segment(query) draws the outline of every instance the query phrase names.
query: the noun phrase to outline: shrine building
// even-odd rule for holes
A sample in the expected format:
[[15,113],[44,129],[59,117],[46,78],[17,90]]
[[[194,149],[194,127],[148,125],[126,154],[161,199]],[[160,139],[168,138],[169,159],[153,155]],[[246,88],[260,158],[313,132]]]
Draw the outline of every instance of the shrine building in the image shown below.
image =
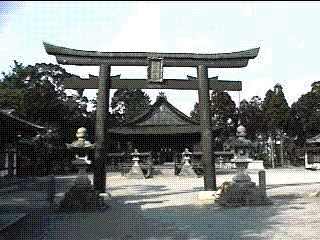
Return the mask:
[[[187,148],[191,151],[197,152],[201,152],[201,134],[200,123],[193,120],[168,102],[166,97],[161,93],[157,98],[156,102],[140,115],[131,121],[125,123],[120,126],[108,129],[112,140],[118,143],[124,150],[129,152],[136,148],[140,153],[145,152],[150,152],[155,160],[155,164],[162,164],[166,162],[174,162],[174,155],[180,156],[183,151]],[[220,128],[216,127],[212,127],[212,135],[214,139],[220,133]],[[127,149],[131,145],[132,149]]]

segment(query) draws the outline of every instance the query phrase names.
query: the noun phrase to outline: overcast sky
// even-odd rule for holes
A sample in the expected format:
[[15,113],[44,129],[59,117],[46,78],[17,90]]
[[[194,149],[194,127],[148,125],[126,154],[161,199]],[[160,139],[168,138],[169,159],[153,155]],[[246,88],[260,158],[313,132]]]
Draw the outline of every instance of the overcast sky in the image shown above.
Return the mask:
[[[125,2],[0,2],[0,71],[8,72],[15,59],[26,65],[40,62],[57,63],[54,56],[46,55],[42,42],[45,41],[49,43],[74,49],[109,52],[154,52],[223,53],[239,51],[260,47],[258,57],[249,61],[248,67],[236,69],[209,69],[209,77],[218,76],[220,80],[231,80],[242,81],[243,88],[241,92],[229,92],[236,104],[244,98],[248,100],[257,95],[264,99],[266,91],[278,83],[282,85],[289,105],[296,101],[301,95],[310,91],[312,82],[320,80],[320,50],[319,46],[320,2],[153,2],[149,3]],[[165,92],[169,101],[188,116],[198,98],[197,91],[161,90],[145,90],[154,102],[159,91]],[[124,78],[147,78],[146,67],[112,67],[112,75],[120,74]],[[196,68],[164,68],[164,78],[184,78],[188,75],[196,76]],[[89,74],[98,75],[98,67],[91,67],[60,65],[70,72],[87,78]],[[84,94],[91,100],[95,96],[95,90],[86,90]],[[115,90],[111,90],[111,97]]]

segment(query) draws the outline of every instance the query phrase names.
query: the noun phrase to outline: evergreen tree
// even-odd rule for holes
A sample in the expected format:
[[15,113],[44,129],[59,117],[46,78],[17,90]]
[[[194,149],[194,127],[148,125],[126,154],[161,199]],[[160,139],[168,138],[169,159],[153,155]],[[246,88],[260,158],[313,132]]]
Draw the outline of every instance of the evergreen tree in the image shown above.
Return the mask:
[[221,131],[219,135],[216,139],[217,141],[217,150],[222,149],[223,143],[229,139],[230,137],[235,136],[237,126],[238,116],[236,106],[234,102],[230,96],[227,92],[213,92],[211,99],[211,103],[212,125],[214,126],[221,127]]
[[194,109],[190,112],[190,116],[193,121],[200,122],[199,108],[199,104],[197,101],[194,105]]
[[[268,90],[264,101],[262,105],[263,119],[266,129],[266,131],[269,136],[271,140],[271,159],[273,167],[275,166],[274,156],[275,154],[275,138],[279,135],[281,138],[281,144],[283,137],[283,133],[285,129],[288,124],[290,117],[290,108],[286,100],[280,84],[275,84],[273,92],[272,90]],[[281,152],[281,164],[283,164],[283,152],[282,146],[280,150]]]
[[250,103],[245,100],[241,101],[239,107],[239,118],[241,122],[241,124],[245,126],[247,130],[247,136],[250,140],[254,141],[259,134],[263,134],[265,130],[262,119],[262,105],[261,98],[257,96],[255,96],[251,98]]
[[[316,83],[312,84],[313,88],[310,92],[307,93],[302,95],[298,100],[298,101],[292,104],[292,108],[295,115],[295,117],[299,119],[302,125],[304,135],[303,138],[309,138],[314,136],[320,133],[320,96],[319,92],[315,89],[316,85]],[[303,135],[301,134],[301,132],[299,136]]]
[[273,92],[272,90],[268,90],[266,94],[266,96],[262,106],[262,109],[264,117],[264,121],[266,125],[268,132],[269,132],[273,135],[275,135],[277,129],[284,130],[284,128],[287,124],[289,117],[289,113],[290,107],[289,107],[282,90],[282,86],[279,84],[275,84]]
[[[212,124],[218,126],[227,126],[231,122],[235,123],[237,119],[236,111],[236,107],[234,102],[231,98],[229,94],[226,92],[213,92],[211,96],[210,103],[212,118]],[[194,106],[194,108],[190,113],[191,119],[200,122],[199,108],[199,104],[197,101]]]
[[39,63],[33,65],[29,65],[26,67],[21,63],[14,61],[14,65],[9,73],[2,72],[2,78],[0,81],[0,108],[5,109],[11,108],[15,109],[14,113],[20,117],[31,122],[47,126],[56,125],[69,139],[71,130],[76,127],[75,122],[86,122],[85,117],[87,113],[83,103],[79,97],[68,98],[61,85],[64,79],[72,75],[58,65],[51,64]]
[[149,97],[146,93],[139,89],[118,89],[112,98],[111,105],[112,111],[112,115],[116,117],[120,122],[125,122],[130,121],[137,117],[138,116],[149,107],[151,102]]
[[[222,128],[221,134],[219,135],[217,140],[221,143],[217,148],[222,148],[222,143],[235,133],[236,126],[237,120],[237,116],[236,105],[227,92],[213,92],[211,95],[210,103],[212,122],[212,126],[218,126]],[[198,102],[194,104],[194,109],[190,113],[191,119],[200,122],[199,108],[199,104]]]

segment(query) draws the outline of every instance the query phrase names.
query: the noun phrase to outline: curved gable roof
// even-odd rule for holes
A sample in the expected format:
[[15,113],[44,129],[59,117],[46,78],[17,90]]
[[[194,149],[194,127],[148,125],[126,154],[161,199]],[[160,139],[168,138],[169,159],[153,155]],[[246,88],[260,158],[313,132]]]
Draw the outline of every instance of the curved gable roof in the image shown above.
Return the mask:
[[176,125],[199,125],[199,123],[194,121],[167,101],[165,97],[159,96],[156,102],[152,106],[137,117],[131,121],[127,122],[123,126],[127,127],[142,126],[156,126],[171,125],[169,126]]
[[[11,114],[12,111],[5,110],[1,110],[0,108],[0,117],[2,124],[7,124],[15,128],[19,129],[23,129],[36,132],[38,131],[42,131],[46,129],[45,127],[32,123],[18,117]],[[8,131],[12,130],[8,128]]]
[[[201,134],[200,124],[194,121],[189,117],[169,103],[164,96],[159,96],[156,102],[148,109],[141,114],[136,118],[129,122],[125,123],[121,126],[109,129],[108,131],[115,134],[134,135],[140,134],[145,135],[153,135],[160,134],[158,135],[183,134]],[[213,125],[212,130],[216,131],[220,129],[220,127],[214,127]]]

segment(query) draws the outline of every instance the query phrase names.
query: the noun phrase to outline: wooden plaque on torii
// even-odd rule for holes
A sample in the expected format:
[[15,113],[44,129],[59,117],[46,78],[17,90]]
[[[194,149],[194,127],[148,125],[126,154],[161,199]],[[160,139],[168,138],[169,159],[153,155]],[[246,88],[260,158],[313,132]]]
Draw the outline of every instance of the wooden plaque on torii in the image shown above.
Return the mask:
[[[91,75],[90,74],[89,79],[84,79],[74,76],[66,80],[64,84],[66,88],[80,89],[93,88],[99,88],[99,94],[97,102],[96,134],[95,138],[96,146],[94,164],[94,186],[97,191],[102,192],[106,192],[106,176],[104,164],[109,146],[109,137],[105,121],[109,104],[109,96],[111,88],[158,89],[167,89],[198,90],[199,97],[202,155],[202,159],[204,167],[204,186],[205,190],[216,190],[216,181],[214,160],[212,148],[212,140],[209,90],[220,91],[242,91],[242,86],[240,81],[219,81],[217,77],[208,79],[208,68],[237,68],[246,67],[250,59],[255,58],[258,54],[259,48],[238,52],[229,53],[207,54],[181,53],[130,52],[105,52],[85,51],[66,48],[44,43],[45,50],[50,55],[54,55],[59,64],[72,65],[100,66],[99,78]],[[148,79],[121,79],[120,75],[111,77],[111,66],[148,66]],[[163,67],[197,67],[197,78],[188,76],[188,80],[180,79],[163,79]]]

